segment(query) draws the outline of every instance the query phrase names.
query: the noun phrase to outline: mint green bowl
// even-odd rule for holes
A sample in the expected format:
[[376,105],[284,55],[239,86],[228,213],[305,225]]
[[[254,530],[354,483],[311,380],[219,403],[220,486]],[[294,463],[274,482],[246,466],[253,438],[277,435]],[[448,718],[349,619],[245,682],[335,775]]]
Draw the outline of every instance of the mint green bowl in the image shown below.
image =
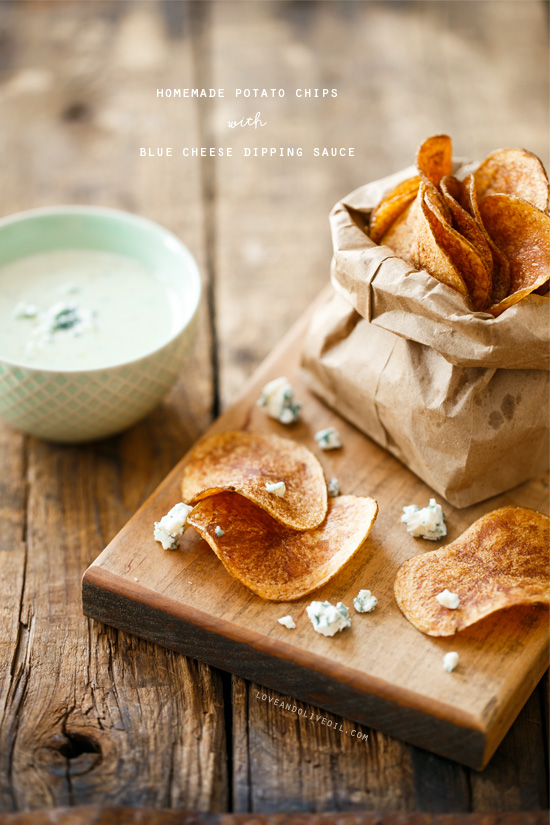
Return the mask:
[[116,353],[113,366],[79,370],[44,369],[16,363],[0,351],[0,418],[20,430],[48,440],[68,443],[92,441],[118,433],[135,423],[153,409],[182,374],[196,338],[197,312],[201,295],[201,282],[197,265],[187,248],[171,233],[149,220],[121,211],[104,208],[80,206],[58,206],[31,210],[0,219],[0,266],[28,255],[62,249],[89,249],[121,255],[133,259],[153,270],[160,270],[181,298],[182,312],[178,327],[164,345],[133,360],[116,362]]

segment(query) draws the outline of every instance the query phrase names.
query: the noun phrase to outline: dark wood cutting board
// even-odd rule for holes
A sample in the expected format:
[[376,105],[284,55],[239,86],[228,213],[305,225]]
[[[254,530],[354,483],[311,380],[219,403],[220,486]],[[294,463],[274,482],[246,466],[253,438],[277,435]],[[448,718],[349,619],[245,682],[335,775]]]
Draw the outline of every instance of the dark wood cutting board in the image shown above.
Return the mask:
[[[400,613],[393,596],[395,570],[406,558],[435,548],[432,542],[410,538],[400,520],[403,505],[414,503],[424,507],[435,494],[399,462],[326,407],[307,390],[299,378],[300,345],[311,313],[307,313],[259,368],[239,400],[214,423],[210,432],[239,429],[276,433],[306,444],[318,455],[328,478],[338,477],[342,493],[373,496],[379,503],[379,514],[372,533],[360,551],[336,577],[314,593],[295,602],[279,603],[263,601],[231,577],[196,531],[188,528],[177,552],[165,551],[153,539],[153,526],[180,498],[180,483],[185,457],[83,575],[83,608],[86,615],[285,693],[290,707],[305,701],[478,769],[484,767],[548,666],[548,611],[540,606],[502,611],[451,638],[431,638],[415,630]],[[447,517],[448,541],[452,541],[478,517],[504,504],[518,504],[547,512],[548,484],[546,478],[532,481],[501,496],[460,511],[440,499]],[[288,428],[268,418],[256,402],[263,384],[280,375],[287,375],[303,405],[301,421]],[[304,609],[314,599],[344,602],[350,609],[352,627],[330,639],[315,633]],[[315,446],[314,432],[331,425],[338,427],[344,444],[341,450],[323,453]],[[378,597],[378,607],[372,614],[356,614],[351,601],[361,588],[368,588]],[[443,655],[453,649],[461,656],[458,668],[450,674],[442,669]],[[288,613],[296,620],[296,630],[288,630],[276,621]]]

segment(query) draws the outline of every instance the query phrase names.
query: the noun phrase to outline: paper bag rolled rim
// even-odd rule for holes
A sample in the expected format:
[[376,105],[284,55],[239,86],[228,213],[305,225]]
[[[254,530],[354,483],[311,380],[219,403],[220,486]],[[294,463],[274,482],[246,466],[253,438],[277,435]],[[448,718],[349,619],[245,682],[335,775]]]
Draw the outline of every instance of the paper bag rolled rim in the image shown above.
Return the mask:
[[[423,270],[416,270],[387,247],[374,244],[365,231],[371,211],[385,193],[399,182],[417,173],[415,166],[358,188],[336,204],[330,215],[333,246],[331,277],[335,289],[369,322],[405,338],[431,347],[452,364],[465,367],[547,370],[550,363],[550,300],[547,296],[531,295],[506,310],[496,318],[486,312],[474,312],[468,306],[464,297]],[[476,165],[455,161],[454,173],[461,178]]]

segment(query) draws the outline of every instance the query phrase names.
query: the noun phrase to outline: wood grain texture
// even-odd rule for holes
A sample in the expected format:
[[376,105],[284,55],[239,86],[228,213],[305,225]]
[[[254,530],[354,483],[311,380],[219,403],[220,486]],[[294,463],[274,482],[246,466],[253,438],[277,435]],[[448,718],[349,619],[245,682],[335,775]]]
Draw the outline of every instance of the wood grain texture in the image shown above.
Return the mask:
[[[2,428],[2,618],[1,643],[0,810],[57,806],[94,801],[217,810],[227,807],[223,688],[220,675],[207,667],[83,618],[80,605],[80,577],[84,568],[150,492],[210,420],[212,401],[212,379],[207,311],[204,306],[201,340],[191,371],[153,415],[120,437],[81,449],[51,446]],[[161,222],[188,241],[200,263],[204,260],[202,186],[198,169],[188,170],[184,192],[166,169],[136,162],[133,134],[137,128],[147,142],[153,130],[198,133],[198,113],[192,105],[185,115],[164,110],[152,118],[144,84],[164,83],[169,70],[192,74],[191,22],[185,5],[181,39],[171,44],[157,3],[47,3],[1,4],[3,43],[1,152],[10,158],[1,195],[2,213],[54,202],[79,202],[126,208]]]
[[[64,779],[73,761],[95,759],[80,746],[66,749],[73,759],[56,756],[51,798],[44,802],[43,787],[52,774],[39,762],[37,797],[33,798],[31,762],[36,748],[25,719],[31,701],[25,687],[32,667],[42,688],[57,700],[44,708],[41,724],[58,732],[81,677],[72,672],[84,662],[81,618],[66,607],[66,595],[76,593],[75,563],[49,587],[34,573],[32,599],[22,596],[27,571],[50,537],[28,519],[60,506],[55,483],[41,500],[42,473],[73,466],[90,475],[87,500],[65,488],[63,518],[48,523],[87,540],[80,569],[104,546],[208,424],[221,399],[226,407],[261,360],[325,282],[330,251],[326,215],[337,198],[360,183],[408,165],[417,143],[432,132],[451,131],[458,152],[479,158],[498,146],[525,145],[548,162],[547,8],[544,2],[385,2],[198,2],[122,0],[0,2],[0,148],[4,158],[0,214],[40,205],[75,201],[130,209],[165,224],[189,245],[207,279],[201,338],[193,367],[154,415],[123,436],[90,448],[37,450],[38,444],[0,427],[1,578],[1,706],[4,711],[0,757],[3,809],[64,802],[68,786]],[[361,793],[365,807],[438,810],[526,808],[547,805],[546,781],[541,787],[540,731],[547,756],[548,715],[542,719],[533,698],[481,777],[452,763],[371,732],[377,745],[358,754],[339,747],[334,771],[330,751],[317,763],[318,732],[282,724],[267,705],[252,706],[254,686],[234,677],[233,787],[236,810],[286,806],[288,787],[297,810],[314,810],[321,788],[324,805],[354,809]],[[357,157],[322,164],[252,163],[138,163],[132,153],[141,142],[152,146],[226,140],[225,120],[242,106],[156,106],[151,101],[156,86],[205,85],[222,80],[224,85],[340,86],[341,92],[333,107],[290,107],[273,114],[268,145],[355,143]],[[131,687],[131,674],[138,666],[168,674],[163,694],[175,728],[181,724],[181,658],[91,624],[90,643],[102,681],[103,707],[113,708],[113,690],[120,687],[124,723],[141,752],[160,739],[154,733],[156,707],[138,701],[144,686]],[[223,777],[213,789],[210,774],[196,773],[211,757],[188,736],[199,724],[189,718],[185,734],[190,746],[163,787],[173,787],[173,804],[191,804],[197,793],[213,810],[229,799]],[[103,784],[88,773],[72,784],[72,801],[107,799],[136,799],[153,795],[145,767],[125,751],[122,776]],[[206,668],[190,669],[192,701],[185,709],[198,720],[205,709],[223,726],[219,704],[221,684],[229,685]],[[14,766],[19,724],[26,729],[27,757]],[[93,732],[99,742],[127,735],[97,723]],[[55,628],[33,608],[55,599]],[[49,651],[68,645],[61,671]],[[193,701],[213,681],[217,698]],[[547,709],[547,680],[538,690],[539,703]],[[38,628],[41,641],[35,657],[29,655]],[[27,524],[34,539],[32,558],[27,551]],[[254,761],[249,761],[246,736],[254,744]],[[116,659],[115,680],[104,671]],[[222,764],[225,747],[212,744]],[[230,701],[226,701],[228,731],[231,735]],[[85,718],[102,720],[94,707]],[[154,805],[167,804],[158,792]],[[249,136],[231,136],[242,145]]]
[[[249,87],[253,64],[256,87],[335,86],[343,91],[329,106],[313,105],[307,110],[287,98],[284,106],[259,107],[270,118],[269,139],[254,142],[278,146],[355,144],[358,160],[339,159],[327,166],[309,160],[293,167],[290,161],[274,158],[268,163],[214,161],[217,187],[218,326],[222,400],[226,407],[263,357],[326,281],[330,251],[326,215],[336,199],[360,184],[410,164],[414,148],[429,134],[443,132],[452,134],[456,153],[481,158],[498,146],[528,146],[548,164],[548,72],[542,71],[548,46],[546,4],[513,2],[450,2],[277,4],[275,21],[271,4],[257,4],[242,15],[236,2],[209,4],[212,76]],[[493,777],[492,793],[483,799],[471,786],[479,778],[466,769],[413,748],[403,759],[395,759],[396,742],[379,733],[378,749],[337,756],[342,769],[340,792],[343,807],[353,808],[360,793],[365,805],[433,810],[464,810],[481,804],[485,810],[526,808],[522,795],[528,787],[534,805],[547,805],[547,792],[538,785],[543,764],[538,748],[520,736],[513,750],[508,750],[508,736],[502,745],[514,779],[492,762],[483,775]],[[268,705],[255,706],[253,687],[233,676],[235,703],[234,732],[234,804],[236,810],[261,810],[264,799],[275,805],[278,798],[306,810],[318,807],[319,788],[333,787],[323,764],[310,782],[309,762],[292,758],[292,768],[286,769],[288,754],[318,752],[314,731],[293,731],[281,724]],[[225,102],[222,116],[212,116],[209,127],[215,137],[223,137],[223,122],[243,108]],[[261,759],[249,760],[246,741],[267,742],[272,735],[278,746],[263,747]],[[390,775],[395,794],[378,789]],[[237,62],[233,57],[245,41],[247,56]],[[266,312],[253,299],[260,289],[265,298]],[[248,145],[249,135],[235,136],[241,146]]]
[[[375,496],[380,508],[376,526],[359,553],[334,578],[315,592],[315,598],[350,604],[360,587],[370,587],[380,600],[373,617],[356,617],[351,630],[336,639],[315,638],[304,611],[313,594],[286,604],[263,601],[229,575],[196,532],[189,529],[180,542],[180,553],[162,552],[152,538],[152,524],[178,500],[185,457],[84,575],[83,604],[86,613],[245,677],[284,691],[291,706],[296,696],[476,768],[484,766],[548,665],[547,610],[533,607],[504,611],[445,640],[419,634],[399,613],[392,594],[396,568],[408,557],[430,549],[407,535],[399,521],[403,502],[426,501],[434,494],[398,462],[329,410],[308,392],[299,377],[300,340],[310,312],[306,314],[257,373],[242,397],[214,424],[213,431],[240,429],[281,433],[313,449],[313,433],[325,426],[336,426],[345,445],[341,451],[317,454],[327,477],[338,476],[344,493]],[[482,514],[511,502],[545,510],[547,485],[536,479],[504,495],[460,511],[445,503],[449,543]],[[290,429],[270,420],[256,404],[263,383],[279,374],[287,375],[303,404],[301,421]],[[450,679],[441,666],[444,652],[457,649],[461,658],[460,676]],[[289,612],[299,627],[290,633],[277,626],[277,617]]]
[[546,825],[547,817],[544,811],[501,814],[405,814],[393,812],[383,812],[336,814],[234,814],[218,815],[187,811],[158,810],[145,808],[138,809],[125,807],[101,808],[94,806],[73,807],[27,813],[0,815],[0,825]]

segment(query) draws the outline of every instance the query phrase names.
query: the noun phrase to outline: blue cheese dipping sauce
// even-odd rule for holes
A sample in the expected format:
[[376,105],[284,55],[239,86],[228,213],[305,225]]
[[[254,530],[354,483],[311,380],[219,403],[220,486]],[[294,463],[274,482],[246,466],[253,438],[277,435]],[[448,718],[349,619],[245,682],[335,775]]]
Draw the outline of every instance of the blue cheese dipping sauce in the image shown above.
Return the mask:
[[184,312],[181,297],[164,277],[162,271],[154,271],[133,258],[93,249],[58,249],[22,257],[0,266],[0,351],[5,359],[22,365],[45,369],[80,370],[104,368],[136,359],[165,345],[181,325]]
[[0,219],[0,418],[8,424],[37,437],[68,443],[91,441],[120,433],[152,411],[187,369],[199,326],[201,279],[195,260],[180,239],[158,224],[137,215],[101,207],[70,205],[38,208]]

